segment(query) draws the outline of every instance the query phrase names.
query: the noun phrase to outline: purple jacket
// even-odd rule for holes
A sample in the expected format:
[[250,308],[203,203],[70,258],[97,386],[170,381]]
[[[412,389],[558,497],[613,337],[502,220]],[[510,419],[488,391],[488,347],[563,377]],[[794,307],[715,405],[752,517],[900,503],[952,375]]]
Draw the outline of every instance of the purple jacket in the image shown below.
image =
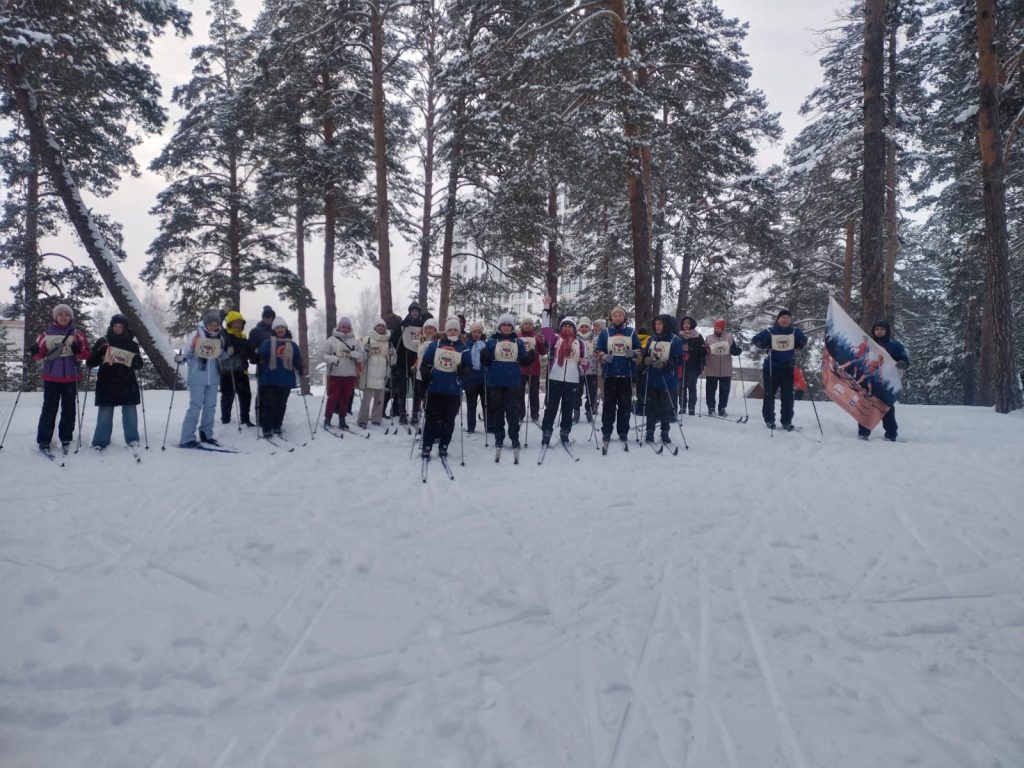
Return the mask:
[[[83,331],[72,325],[63,327],[53,324],[38,337],[36,343],[40,349],[32,358],[43,361],[41,376],[44,381],[67,383],[78,381],[80,377],[78,362],[89,357],[90,351],[87,339]],[[71,345],[76,342],[79,346],[79,351],[75,354],[71,349]]]

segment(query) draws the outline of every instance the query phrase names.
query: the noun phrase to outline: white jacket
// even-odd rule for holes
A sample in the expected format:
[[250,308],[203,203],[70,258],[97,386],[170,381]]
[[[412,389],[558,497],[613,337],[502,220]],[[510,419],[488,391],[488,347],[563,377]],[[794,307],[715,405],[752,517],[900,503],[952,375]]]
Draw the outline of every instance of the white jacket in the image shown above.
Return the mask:
[[337,377],[353,377],[358,375],[357,364],[366,360],[366,353],[364,347],[352,333],[344,334],[340,330],[335,330],[324,345],[322,356],[330,376]]
[[397,363],[397,352],[390,344],[390,333],[379,334],[372,330],[362,343],[367,356],[367,361],[360,376],[360,389],[382,390],[386,388],[391,368]]

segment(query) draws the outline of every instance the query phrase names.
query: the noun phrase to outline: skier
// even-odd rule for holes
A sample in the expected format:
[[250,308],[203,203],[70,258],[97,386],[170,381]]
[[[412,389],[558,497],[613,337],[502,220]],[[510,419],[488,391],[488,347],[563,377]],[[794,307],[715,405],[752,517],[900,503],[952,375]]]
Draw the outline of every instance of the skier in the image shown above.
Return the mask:
[[604,448],[606,452],[614,428],[627,450],[632,396],[632,382],[634,370],[634,359],[641,351],[638,337],[633,328],[627,325],[627,316],[624,308],[616,306],[611,312],[608,327],[602,331],[597,343],[597,355],[604,370],[604,403],[602,413],[602,432]]
[[686,316],[681,321],[681,329],[679,334],[683,341],[684,348],[683,357],[683,376],[680,407],[680,415],[685,409],[690,416],[694,415],[697,402],[697,383],[704,365],[704,340],[701,334],[697,331],[696,322],[692,317]]
[[438,456],[446,459],[455,423],[461,404],[460,374],[472,363],[469,349],[461,340],[461,329],[458,317],[452,317],[445,322],[445,334],[437,340],[428,343],[423,353],[419,369],[421,378],[426,384],[425,422],[420,456],[427,459],[430,455],[434,442],[438,442]]
[[351,410],[351,403],[360,373],[360,369],[366,358],[365,348],[354,335],[351,320],[347,317],[341,317],[338,321],[335,329],[325,343],[321,356],[327,367],[327,398],[325,410],[324,428],[329,428],[334,414],[338,414],[341,429],[348,429],[346,418]]
[[489,428],[495,437],[496,461],[499,457],[506,433],[506,420],[508,427],[508,433],[513,449],[518,453],[520,445],[519,440],[520,417],[522,401],[520,383],[522,366],[531,363],[536,357],[536,350],[528,352],[523,343],[516,335],[513,315],[506,313],[498,318],[498,330],[487,341],[481,356],[486,371],[487,387],[486,391],[487,415],[490,421]]
[[528,353],[535,350],[531,362],[521,368],[519,405],[521,422],[527,417],[527,397],[529,402],[529,416],[534,423],[539,419],[540,403],[539,395],[541,370],[540,358],[547,353],[547,348],[542,334],[536,331],[534,322],[532,318],[526,317],[521,320],[519,337]]
[[389,374],[397,359],[397,353],[389,343],[390,335],[383,319],[377,319],[363,344],[366,355],[366,360],[360,375],[360,386],[362,393],[361,403],[357,418],[357,424],[362,429],[366,429],[368,422],[378,427],[382,422],[385,398],[385,391],[389,378]]
[[726,320],[716,319],[713,326],[713,333],[705,339],[705,378],[706,400],[709,415],[714,415],[716,410],[716,394],[717,396],[717,415],[726,418],[731,385],[732,369],[732,356],[740,355],[742,351],[731,333],[726,333]]
[[423,378],[420,368],[420,364],[430,343],[439,339],[438,322],[428,317],[423,323],[419,345],[414,368],[414,383],[412,419],[414,424],[419,424],[419,419],[426,391],[427,383]]
[[[585,414],[587,422],[592,422],[596,412],[597,400],[597,370],[596,347],[593,328],[590,318],[584,317],[579,319],[577,337],[584,345],[584,357],[586,361],[583,391],[585,398]],[[578,423],[580,416],[580,402],[582,397],[578,399],[573,418],[574,423]]]
[[265,305],[262,310],[260,322],[255,325],[249,334],[249,346],[250,360],[256,367],[257,396],[256,403],[256,412],[257,422],[261,423],[260,414],[261,402],[264,394],[260,388],[261,374],[261,365],[260,352],[263,342],[273,337],[272,324],[277,315],[270,305]]
[[544,298],[545,309],[542,314],[542,330],[549,353],[545,408],[542,426],[542,445],[549,445],[556,416],[560,411],[560,441],[568,444],[574,416],[578,411],[580,395],[580,382],[584,378],[587,365],[585,344],[577,338],[577,325],[571,318],[562,318],[557,335],[550,324],[552,301],[548,296]]
[[299,346],[289,338],[287,324],[283,318],[275,317],[272,326],[275,336],[264,341],[259,349],[261,398],[260,427],[265,438],[282,434],[283,421],[290,392],[297,384],[296,374],[304,376],[304,363]]
[[248,373],[248,365],[251,352],[248,339],[244,332],[246,321],[239,311],[229,311],[226,315],[222,332],[222,339],[229,358],[222,365],[220,388],[221,392],[221,423],[228,424],[231,420],[232,406],[237,394],[240,423],[246,426],[254,426],[250,420],[251,391]]
[[762,409],[763,417],[767,426],[771,429],[776,429],[774,401],[776,391],[780,390],[782,428],[788,432],[794,429],[792,424],[794,395],[794,364],[795,350],[804,348],[808,340],[802,330],[792,326],[792,316],[788,309],[782,309],[778,314],[774,325],[758,333],[752,340],[752,345],[760,349],[769,351],[763,365],[764,396]]
[[[909,368],[910,358],[903,344],[891,338],[891,327],[887,321],[879,320],[874,325],[872,329],[872,335],[875,341],[886,350],[896,363],[897,367],[901,374]],[[893,442],[897,441],[898,427],[895,415],[895,402],[883,417],[884,440]],[[863,440],[868,440],[872,430],[858,424],[858,437]]]
[[425,320],[430,317],[429,313],[424,314],[418,303],[413,302],[408,305],[408,313],[398,326],[392,330],[390,342],[397,355],[397,363],[393,369],[391,378],[392,390],[392,414],[399,414],[400,424],[407,425],[408,421],[406,400],[410,377],[414,376],[416,362],[419,352],[422,329]]
[[49,452],[59,409],[60,415],[58,434],[62,449],[66,452],[73,438],[76,425],[77,403],[77,384],[80,378],[78,362],[89,358],[90,350],[86,334],[74,324],[74,313],[69,305],[60,302],[52,311],[52,323],[37,339],[29,350],[34,360],[42,360],[41,375],[43,382],[43,404],[38,423],[36,441],[40,450]]
[[[484,375],[481,354],[487,342],[483,339],[484,327],[481,322],[474,322],[469,325],[469,338],[467,344],[471,354],[471,367],[462,378],[462,385],[465,393],[467,409],[466,418],[466,432],[472,435],[475,431],[477,418],[477,404],[484,396]],[[484,399],[485,415],[486,413],[486,400]],[[488,429],[485,423],[484,430]]]
[[135,372],[142,367],[143,362],[138,345],[124,315],[116,314],[111,318],[107,333],[96,342],[87,364],[90,368],[98,367],[94,401],[98,409],[97,421],[92,440],[92,447],[102,451],[109,444],[112,432],[114,408],[120,406],[122,410],[122,427],[126,444],[135,449],[139,444],[137,406],[141,400],[139,383]]
[[[189,406],[183,421],[179,447],[194,448],[203,443],[219,446],[213,434],[218,391],[221,375],[221,366],[228,358],[220,333],[221,327],[220,313],[213,309],[205,311],[201,323],[189,339],[185,347],[175,358],[177,363],[188,362],[187,382],[189,389]],[[197,424],[199,429],[199,440],[195,440]]]
[[653,333],[644,347],[641,363],[648,368],[646,383],[647,391],[645,442],[653,444],[655,430],[660,422],[661,442],[665,445],[672,445],[669,432],[672,421],[672,405],[670,393],[678,388],[676,373],[677,367],[683,357],[683,342],[679,335],[672,332],[675,324],[673,315],[663,314],[656,317],[652,323]]

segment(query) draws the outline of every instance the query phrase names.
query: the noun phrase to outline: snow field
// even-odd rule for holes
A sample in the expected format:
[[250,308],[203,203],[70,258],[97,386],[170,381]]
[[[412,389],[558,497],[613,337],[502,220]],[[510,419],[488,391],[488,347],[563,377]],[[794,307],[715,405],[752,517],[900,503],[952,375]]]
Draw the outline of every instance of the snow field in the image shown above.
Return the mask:
[[[434,460],[425,486],[408,435],[337,438],[320,433],[305,447],[271,456],[266,445],[217,422],[217,438],[250,453],[236,456],[160,447],[169,392],[146,394],[151,449],[136,466],[115,422],[114,443],[102,457],[84,447],[61,468],[33,452],[40,395],[24,394],[0,458],[0,763],[4,768],[125,767],[545,766],[834,767],[925,765],[931,768],[1024,765],[1024,520],[1020,513],[1024,419],[976,409],[898,406],[902,443],[857,442],[855,425],[833,405],[818,403],[826,435],[820,444],[810,402],[797,402],[798,433],[769,435],[752,400],[750,424],[685,416],[683,424],[691,449],[675,457],[613,443],[606,458],[594,450],[588,423],[575,427],[577,463],[557,449],[537,468],[540,433],[534,424],[519,467],[507,451],[497,467],[480,434],[466,437],[466,466],[461,468],[458,432],[451,446],[452,483]],[[297,441],[309,439],[302,403],[290,399],[286,428]],[[178,392],[168,440],[175,443],[186,403]],[[1,394],[0,425],[15,397]],[[96,410],[89,408],[84,442],[91,436]]]

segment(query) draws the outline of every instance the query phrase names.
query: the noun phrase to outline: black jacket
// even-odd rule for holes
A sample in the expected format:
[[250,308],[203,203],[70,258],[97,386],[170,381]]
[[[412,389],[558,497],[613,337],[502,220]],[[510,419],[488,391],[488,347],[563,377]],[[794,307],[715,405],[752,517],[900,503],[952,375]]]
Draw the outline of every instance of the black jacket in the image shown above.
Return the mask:
[[[139,385],[135,371],[141,368],[143,363],[138,344],[134,341],[132,333],[128,332],[118,336],[109,330],[93,347],[87,365],[91,368],[98,367],[96,378],[95,403],[96,407],[138,405],[141,399]],[[135,355],[130,367],[120,364],[107,364],[103,362],[109,346],[131,352]]]
[[236,371],[241,372],[246,372],[252,355],[252,351],[249,339],[239,337],[227,331],[222,328],[221,337],[224,349],[229,354],[229,358],[221,364],[222,375],[229,375]]

